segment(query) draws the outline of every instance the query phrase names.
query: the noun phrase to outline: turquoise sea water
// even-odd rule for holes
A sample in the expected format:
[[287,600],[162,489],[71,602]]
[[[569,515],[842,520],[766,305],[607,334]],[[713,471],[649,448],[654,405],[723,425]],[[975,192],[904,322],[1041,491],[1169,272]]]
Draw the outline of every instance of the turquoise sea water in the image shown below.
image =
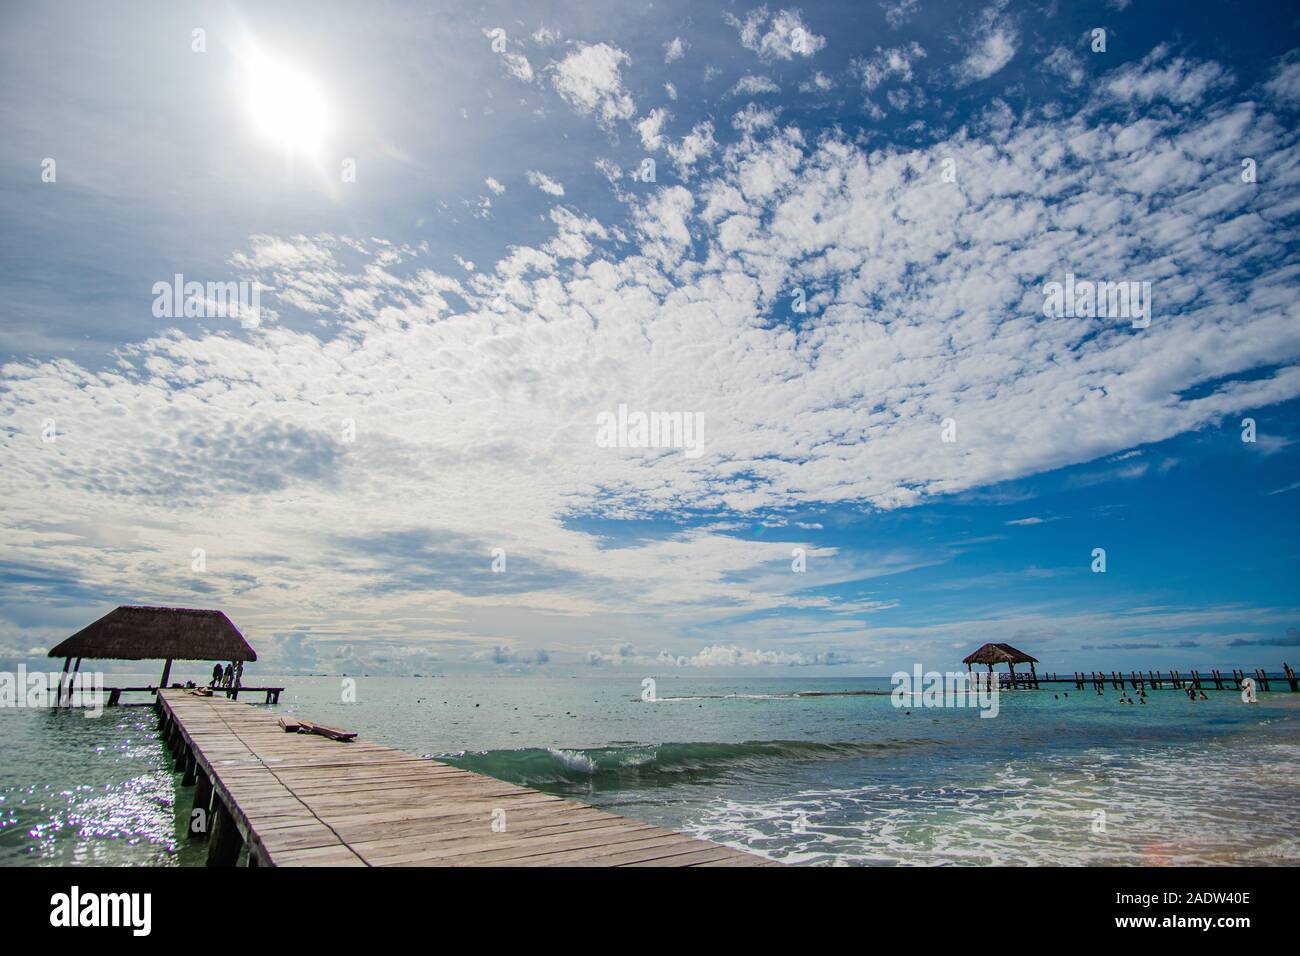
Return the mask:
[[[356,702],[345,702],[340,678],[279,678],[253,673],[246,682],[287,686],[278,711],[356,730],[365,738],[791,862],[854,865],[1235,863],[1253,865],[1300,863],[1300,695],[1274,691],[1250,706],[1227,690],[1193,703],[1176,690],[1148,691],[1148,705],[1119,705],[1119,693],[1060,689],[1002,693],[997,718],[979,718],[977,709],[894,708],[887,679],[722,679],[659,677],[656,702],[641,701],[641,673],[592,678],[495,677],[356,678]],[[148,708],[114,708],[91,720],[74,711],[0,709],[0,864],[201,864],[203,846],[187,843],[178,809],[190,804],[155,735],[155,718]],[[817,691],[874,693],[817,697]],[[137,682],[114,674],[109,683]]]

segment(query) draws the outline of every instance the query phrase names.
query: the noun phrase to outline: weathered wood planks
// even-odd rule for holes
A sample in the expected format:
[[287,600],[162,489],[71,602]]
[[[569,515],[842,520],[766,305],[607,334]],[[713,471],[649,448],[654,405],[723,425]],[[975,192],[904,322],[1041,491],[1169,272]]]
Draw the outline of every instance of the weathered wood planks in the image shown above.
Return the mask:
[[166,689],[159,694],[160,713],[169,738],[176,742],[178,760],[198,778],[195,806],[210,799],[214,829],[210,851],[213,864],[230,864],[232,833],[237,832],[255,865],[352,866],[772,866],[773,861],[522,787],[364,741],[340,742],[309,734],[287,734],[275,716],[219,696],[203,697]]

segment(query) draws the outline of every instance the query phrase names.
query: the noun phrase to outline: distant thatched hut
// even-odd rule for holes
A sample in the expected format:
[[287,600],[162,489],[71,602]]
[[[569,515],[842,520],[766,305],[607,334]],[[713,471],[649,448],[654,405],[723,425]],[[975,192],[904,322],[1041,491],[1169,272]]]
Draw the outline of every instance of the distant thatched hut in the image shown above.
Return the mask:
[[1009,666],[1012,686],[1016,685],[1015,667],[1017,663],[1028,663],[1030,667],[1032,685],[1038,687],[1035,666],[1037,659],[1008,644],[1002,643],[986,643],[970,655],[964,659],[969,672],[973,664],[987,664],[991,680],[995,664],[1005,663]]
[[225,614],[218,610],[136,606],[121,606],[83,629],[51,649],[48,656],[65,658],[64,674],[75,657],[78,671],[82,659],[149,660],[166,660],[159,686],[166,686],[173,659],[240,662],[257,660],[256,653]]

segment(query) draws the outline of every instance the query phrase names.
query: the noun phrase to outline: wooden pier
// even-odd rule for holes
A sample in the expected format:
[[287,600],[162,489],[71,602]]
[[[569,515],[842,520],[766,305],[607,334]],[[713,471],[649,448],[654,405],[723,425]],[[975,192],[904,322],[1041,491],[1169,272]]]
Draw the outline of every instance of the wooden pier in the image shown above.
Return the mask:
[[774,861],[433,761],[367,742],[339,742],[319,736],[284,732],[274,714],[218,696],[206,697],[171,688],[157,694],[161,737],[174,756],[184,786],[194,786],[191,838],[208,840],[208,865],[237,865],[246,847],[248,865],[393,866],[772,866]]
[[[1100,691],[1108,687],[1119,690],[1163,689],[1226,690],[1240,692],[1245,679],[1254,679],[1257,691],[1287,690],[1300,693],[1300,681],[1294,669],[1284,662],[1282,672],[1271,675],[1260,667],[1251,672],[1234,668],[1228,675],[1215,668],[1206,674],[1194,669],[1185,673],[1175,670],[1164,672],[1154,670],[1142,671],[1100,671],[1074,672],[1067,676],[1058,676],[1055,672],[1040,674],[1009,673],[996,675],[1001,690],[1037,689],[1043,684],[1072,684],[1078,690],[1091,689]],[[991,678],[976,672],[972,676],[975,681],[987,683]]]
[[[249,694],[265,694],[264,704],[278,704],[280,695],[285,688],[281,687],[257,687],[251,686],[229,687],[210,687],[213,694],[237,700],[240,693]],[[106,687],[101,690],[107,695],[106,707],[122,706],[121,697],[123,693],[145,693],[156,695],[159,687],[149,685],[132,687]],[[153,706],[152,701],[134,706]],[[59,694],[63,695],[63,688],[60,687]],[[71,697],[71,688],[67,694]]]
[[[1099,691],[1108,687],[1120,691],[1152,688],[1154,692],[1167,687],[1185,691],[1190,688],[1200,691],[1242,691],[1242,682],[1248,678],[1254,680],[1257,691],[1283,691],[1300,692],[1300,682],[1291,666],[1283,662],[1281,674],[1270,674],[1259,666],[1253,671],[1233,669],[1228,675],[1214,668],[1204,675],[1199,670],[1181,671],[1088,671],[1075,671],[1067,677],[1054,674],[996,674],[998,685],[1003,692],[1018,689],[1037,689],[1042,684],[1073,684],[1076,689],[1090,688]],[[988,682],[985,674],[974,674],[975,682]]]

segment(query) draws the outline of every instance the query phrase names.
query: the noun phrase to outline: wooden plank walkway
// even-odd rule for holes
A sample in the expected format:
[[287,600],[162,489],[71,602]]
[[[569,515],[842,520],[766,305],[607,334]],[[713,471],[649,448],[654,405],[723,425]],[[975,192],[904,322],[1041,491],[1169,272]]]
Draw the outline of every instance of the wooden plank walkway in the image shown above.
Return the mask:
[[433,761],[365,741],[343,743],[312,735],[285,733],[273,714],[220,697],[202,697],[171,688],[158,693],[163,740],[171,746],[186,785],[194,784],[198,819],[212,822],[198,835],[209,840],[209,865],[233,865],[247,845],[249,865],[393,866],[398,865],[479,866],[772,866],[774,861]]

